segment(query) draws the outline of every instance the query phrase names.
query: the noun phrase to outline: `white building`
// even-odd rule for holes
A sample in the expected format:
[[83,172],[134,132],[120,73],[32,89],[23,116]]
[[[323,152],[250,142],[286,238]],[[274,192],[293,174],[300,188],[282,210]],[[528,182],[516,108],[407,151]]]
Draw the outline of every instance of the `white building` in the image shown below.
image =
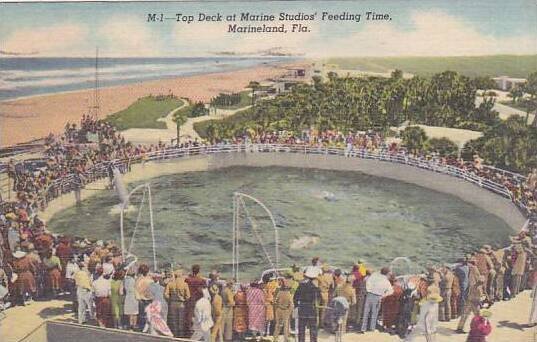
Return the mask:
[[497,87],[501,90],[506,91],[507,91],[517,84],[521,84],[526,82],[526,79],[522,78],[514,78],[506,76],[499,76],[492,79],[496,82]]

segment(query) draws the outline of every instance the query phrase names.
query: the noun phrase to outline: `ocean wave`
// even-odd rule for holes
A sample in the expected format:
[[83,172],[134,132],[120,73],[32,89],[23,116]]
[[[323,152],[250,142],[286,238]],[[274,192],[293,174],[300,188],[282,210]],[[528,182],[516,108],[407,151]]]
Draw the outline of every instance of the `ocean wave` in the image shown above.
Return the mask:
[[[60,65],[54,68],[45,69],[38,67],[31,68],[31,66],[22,63],[10,65],[3,65],[0,74],[0,92],[4,92],[17,91],[22,95],[30,95],[38,93],[53,93],[59,91],[85,89],[93,86],[95,78],[95,67],[89,62],[82,66],[70,66],[64,68]],[[99,81],[102,86],[116,85],[162,78],[177,77],[185,75],[223,71],[234,68],[255,65],[261,61],[249,60],[241,60],[220,62],[216,59],[201,59],[199,60],[178,60],[175,64],[168,61],[134,61],[130,64],[123,63],[108,65],[104,63],[99,68]]]

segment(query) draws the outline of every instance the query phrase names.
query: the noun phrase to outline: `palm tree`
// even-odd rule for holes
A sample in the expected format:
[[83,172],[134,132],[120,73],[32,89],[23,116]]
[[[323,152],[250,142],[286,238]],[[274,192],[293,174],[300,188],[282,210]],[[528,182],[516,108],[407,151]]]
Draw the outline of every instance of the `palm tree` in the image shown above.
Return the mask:
[[172,117],[172,121],[176,124],[177,134],[177,138],[176,142],[178,146],[180,139],[180,127],[186,123],[187,121],[187,117],[185,112],[180,110],[179,110],[174,113]]
[[256,105],[255,104],[255,91],[260,87],[260,83],[256,81],[250,81],[247,87],[248,89],[249,87],[252,91],[252,106]]

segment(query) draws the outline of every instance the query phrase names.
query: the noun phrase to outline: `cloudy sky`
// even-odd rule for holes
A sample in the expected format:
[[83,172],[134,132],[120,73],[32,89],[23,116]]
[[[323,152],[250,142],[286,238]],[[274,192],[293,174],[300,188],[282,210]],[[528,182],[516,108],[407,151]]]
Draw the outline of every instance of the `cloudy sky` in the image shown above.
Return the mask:
[[[103,3],[4,3],[0,4],[0,50],[5,54],[35,54],[39,56],[92,56],[97,45],[102,56],[127,57],[159,57],[207,56],[219,51],[231,51],[239,53],[254,53],[265,49],[279,48],[283,51],[304,54],[310,57],[351,56],[446,56],[537,53],[537,2],[533,0],[447,0],[443,1],[415,0],[363,1],[311,1],[227,2]],[[290,13],[320,14],[325,11],[333,14],[374,12],[391,14],[391,21],[348,21],[327,21],[301,22],[309,27],[310,33],[239,34],[227,32],[228,22],[183,24],[171,20],[160,23],[147,23],[147,13],[156,13],[171,17],[178,13],[197,16],[200,12],[225,15],[244,12],[269,14]],[[255,23],[241,22],[242,25]]]

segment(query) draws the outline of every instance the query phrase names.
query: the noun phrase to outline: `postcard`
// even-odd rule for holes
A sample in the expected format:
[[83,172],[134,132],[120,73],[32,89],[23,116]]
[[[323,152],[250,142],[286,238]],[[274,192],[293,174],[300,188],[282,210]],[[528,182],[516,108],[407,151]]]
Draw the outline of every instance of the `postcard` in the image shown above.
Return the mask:
[[536,340],[537,306],[537,3],[533,0],[473,0],[195,1],[48,1],[0,3],[0,342],[127,341],[246,341],[349,342],[372,341],[503,342]]

